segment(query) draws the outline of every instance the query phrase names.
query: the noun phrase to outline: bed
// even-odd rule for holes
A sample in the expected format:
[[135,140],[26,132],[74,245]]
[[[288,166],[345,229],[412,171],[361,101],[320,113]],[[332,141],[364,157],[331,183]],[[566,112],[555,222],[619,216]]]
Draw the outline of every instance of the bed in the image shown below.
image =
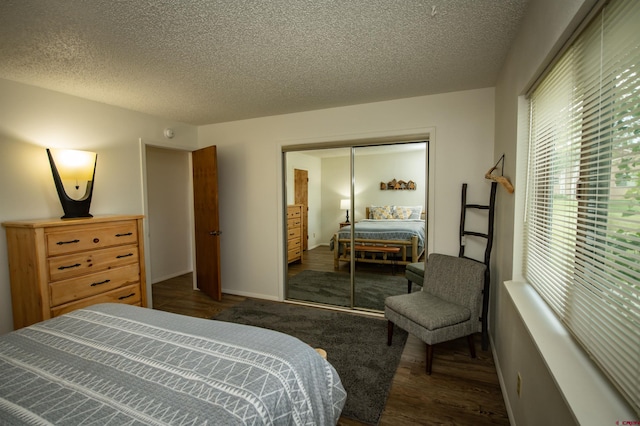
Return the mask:
[[101,304],[82,309],[0,336],[0,424],[88,424],[111,425],[164,424],[182,425],[219,424],[288,425],[337,424],[346,395],[335,369],[312,348],[295,338],[281,333],[249,326],[189,317],[122,304]]
[[330,247],[334,255],[334,268],[338,269],[341,262],[350,262],[351,244],[351,228],[354,227],[354,242],[353,247],[355,262],[400,265],[405,265],[419,261],[420,257],[424,254],[425,240],[425,226],[424,213],[421,206],[371,206],[366,209],[365,218],[356,223],[341,227],[339,231],[334,234],[330,242]]

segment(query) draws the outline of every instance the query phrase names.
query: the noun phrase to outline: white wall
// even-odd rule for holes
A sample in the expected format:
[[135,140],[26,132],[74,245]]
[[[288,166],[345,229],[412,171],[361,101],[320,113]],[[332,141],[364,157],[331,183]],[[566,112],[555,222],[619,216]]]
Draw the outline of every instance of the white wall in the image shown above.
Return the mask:
[[459,203],[461,183],[470,183],[470,197],[486,198],[489,185],[483,175],[493,164],[494,114],[494,89],[482,89],[277,116],[204,126],[199,128],[199,146],[218,146],[220,217],[223,234],[221,238],[222,286],[224,292],[274,299],[282,297],[283,251],[282,230],[283,224],[281,146],[291,144],[313,143],[397,134],[415,134],[417,129],[430,129],[432,153],[435,157],[434,184],[434,228],[432,235],[435,250],[443,253],[458,254]]
[[[170,144],[196,149],[196,127],[34,87],[0,79],[0,182],[0,221],[57,217],[63,214],[53,182],[45,150],[46,147],[89,150],[97,152],[98,156],[91,214],[143,214],[141,155],[140,138],[157,141],[158,145],[166,144],[162,129],[172,127],[177,134]],[[0,334],[13,330],[6,238],[2,229],[0,241]]]
[[[351,183],[350,172],[350,148],[343,148],[344,155],[325,158],[322,161],[322,169],[323,181],[321,186],[322,194],[322,205],[323,209],[321,234],[323,244],[328,246],[333,235],[339,228],[340,223],[346,221],[346,211],[339,208],[341,199],[350,199],[350,187]],[[349,221],[354,222],[354,212],[349,209]]]
[[[356,149],[354,162],[356,190],[356,211],[354,216],[357,220],[364,219],[367,206],[374,205],[422,206],[423,211],[426,207],[425,199],[426,175],[427,169],[426,144],[421,144],[426,150],[406,151],[402,150],[405,145],[396,146],[400,151],[394,152],[392,148],[388,153],[371,155],[366,153],[367,147]],[[416,190],[380,190],[380,182],[388,183],[394,179],[407,181],[413,181],[416,185]]]
[[[629,411],[615,411],[622,405],[620,398],[610,394],[592,399],[586,392],[592,390],[585,387],[573,395],[564,394],[561,388],[565,388],[549,370],[549,362],[532,336],[531,330],[550,320],[533,307],[530,312],[538,313],[537,319],[525,323],[519,310],[503,283],[517,275],[520,269],[521,237],[521,216],[515,213],[521,211],[526,177],[526,150],[518,150],[519,142],[527,142],[526,103],[521,96],[592,6],[596,0],[531,0],[518,36],[501,71],[496,88],[496,136],[494,155],[496,159],[505,154],[505,174],[514,182],[515,194],[511,196],[499,187],[496,217],[496,242],[492,265],[492,300],[490,313],[491,331],[495,358],[512,424],[525,425],[554,424],[575,424],[580,417],[580,424],[602,424],[629,417]],[[562,361],[555,356],[553,362],[574,365],[583,361],[566,356],[567,350]],[[522,394],[518,396],[516,386],[518,372],[522,378]],[[581,402],[570,407],[566,401],[574,399]],[[568,336],[564,340],[570,344],[572,339]],[[617,402],[607,406],[613,399]],[[610,407],[616,407],[611,414]]]
[[153,244],[152,249],[148,251],[151,269],[147,274],[147,279],[152,283],[166,280],[192,271],[192,237],[192,211],[189,207],[192,202],[191,169],[190,152],[146,146],[147,195],[147,231],[150,240]]

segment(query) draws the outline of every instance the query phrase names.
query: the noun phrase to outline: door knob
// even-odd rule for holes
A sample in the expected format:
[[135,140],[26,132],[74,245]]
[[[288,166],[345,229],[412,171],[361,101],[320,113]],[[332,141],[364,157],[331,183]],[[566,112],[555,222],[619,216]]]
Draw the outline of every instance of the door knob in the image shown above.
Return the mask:
[[215,236],[218,236],[222,234],[222,231],[217,230],[215,231],[211,231],[210,230],[209,235]]

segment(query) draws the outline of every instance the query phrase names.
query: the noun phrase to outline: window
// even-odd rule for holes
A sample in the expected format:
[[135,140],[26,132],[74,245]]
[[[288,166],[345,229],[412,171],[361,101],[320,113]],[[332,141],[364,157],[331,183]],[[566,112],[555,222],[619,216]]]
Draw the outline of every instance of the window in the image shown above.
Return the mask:
[[640,18],[640,3],[635,0],[615,0],[607,4],[564,53],[530,96],[530,133],[525,223],[524,274],[594,360],[640,414],[640,32],[636,29]]

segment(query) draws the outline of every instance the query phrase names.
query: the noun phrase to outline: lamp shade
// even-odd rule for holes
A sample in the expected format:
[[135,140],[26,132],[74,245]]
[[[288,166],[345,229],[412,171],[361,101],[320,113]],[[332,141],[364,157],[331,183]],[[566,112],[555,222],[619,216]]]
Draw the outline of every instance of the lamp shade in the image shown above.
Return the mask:
[[56,150],[52,152],[61,179],[65,180],[88,181],[93,180],[94,169],[96,160],[96,154],[92,152],[73,150]]
[[351,209],[350,208],[350,199],[341,199],[340,204],[340,209],[345,210]]

